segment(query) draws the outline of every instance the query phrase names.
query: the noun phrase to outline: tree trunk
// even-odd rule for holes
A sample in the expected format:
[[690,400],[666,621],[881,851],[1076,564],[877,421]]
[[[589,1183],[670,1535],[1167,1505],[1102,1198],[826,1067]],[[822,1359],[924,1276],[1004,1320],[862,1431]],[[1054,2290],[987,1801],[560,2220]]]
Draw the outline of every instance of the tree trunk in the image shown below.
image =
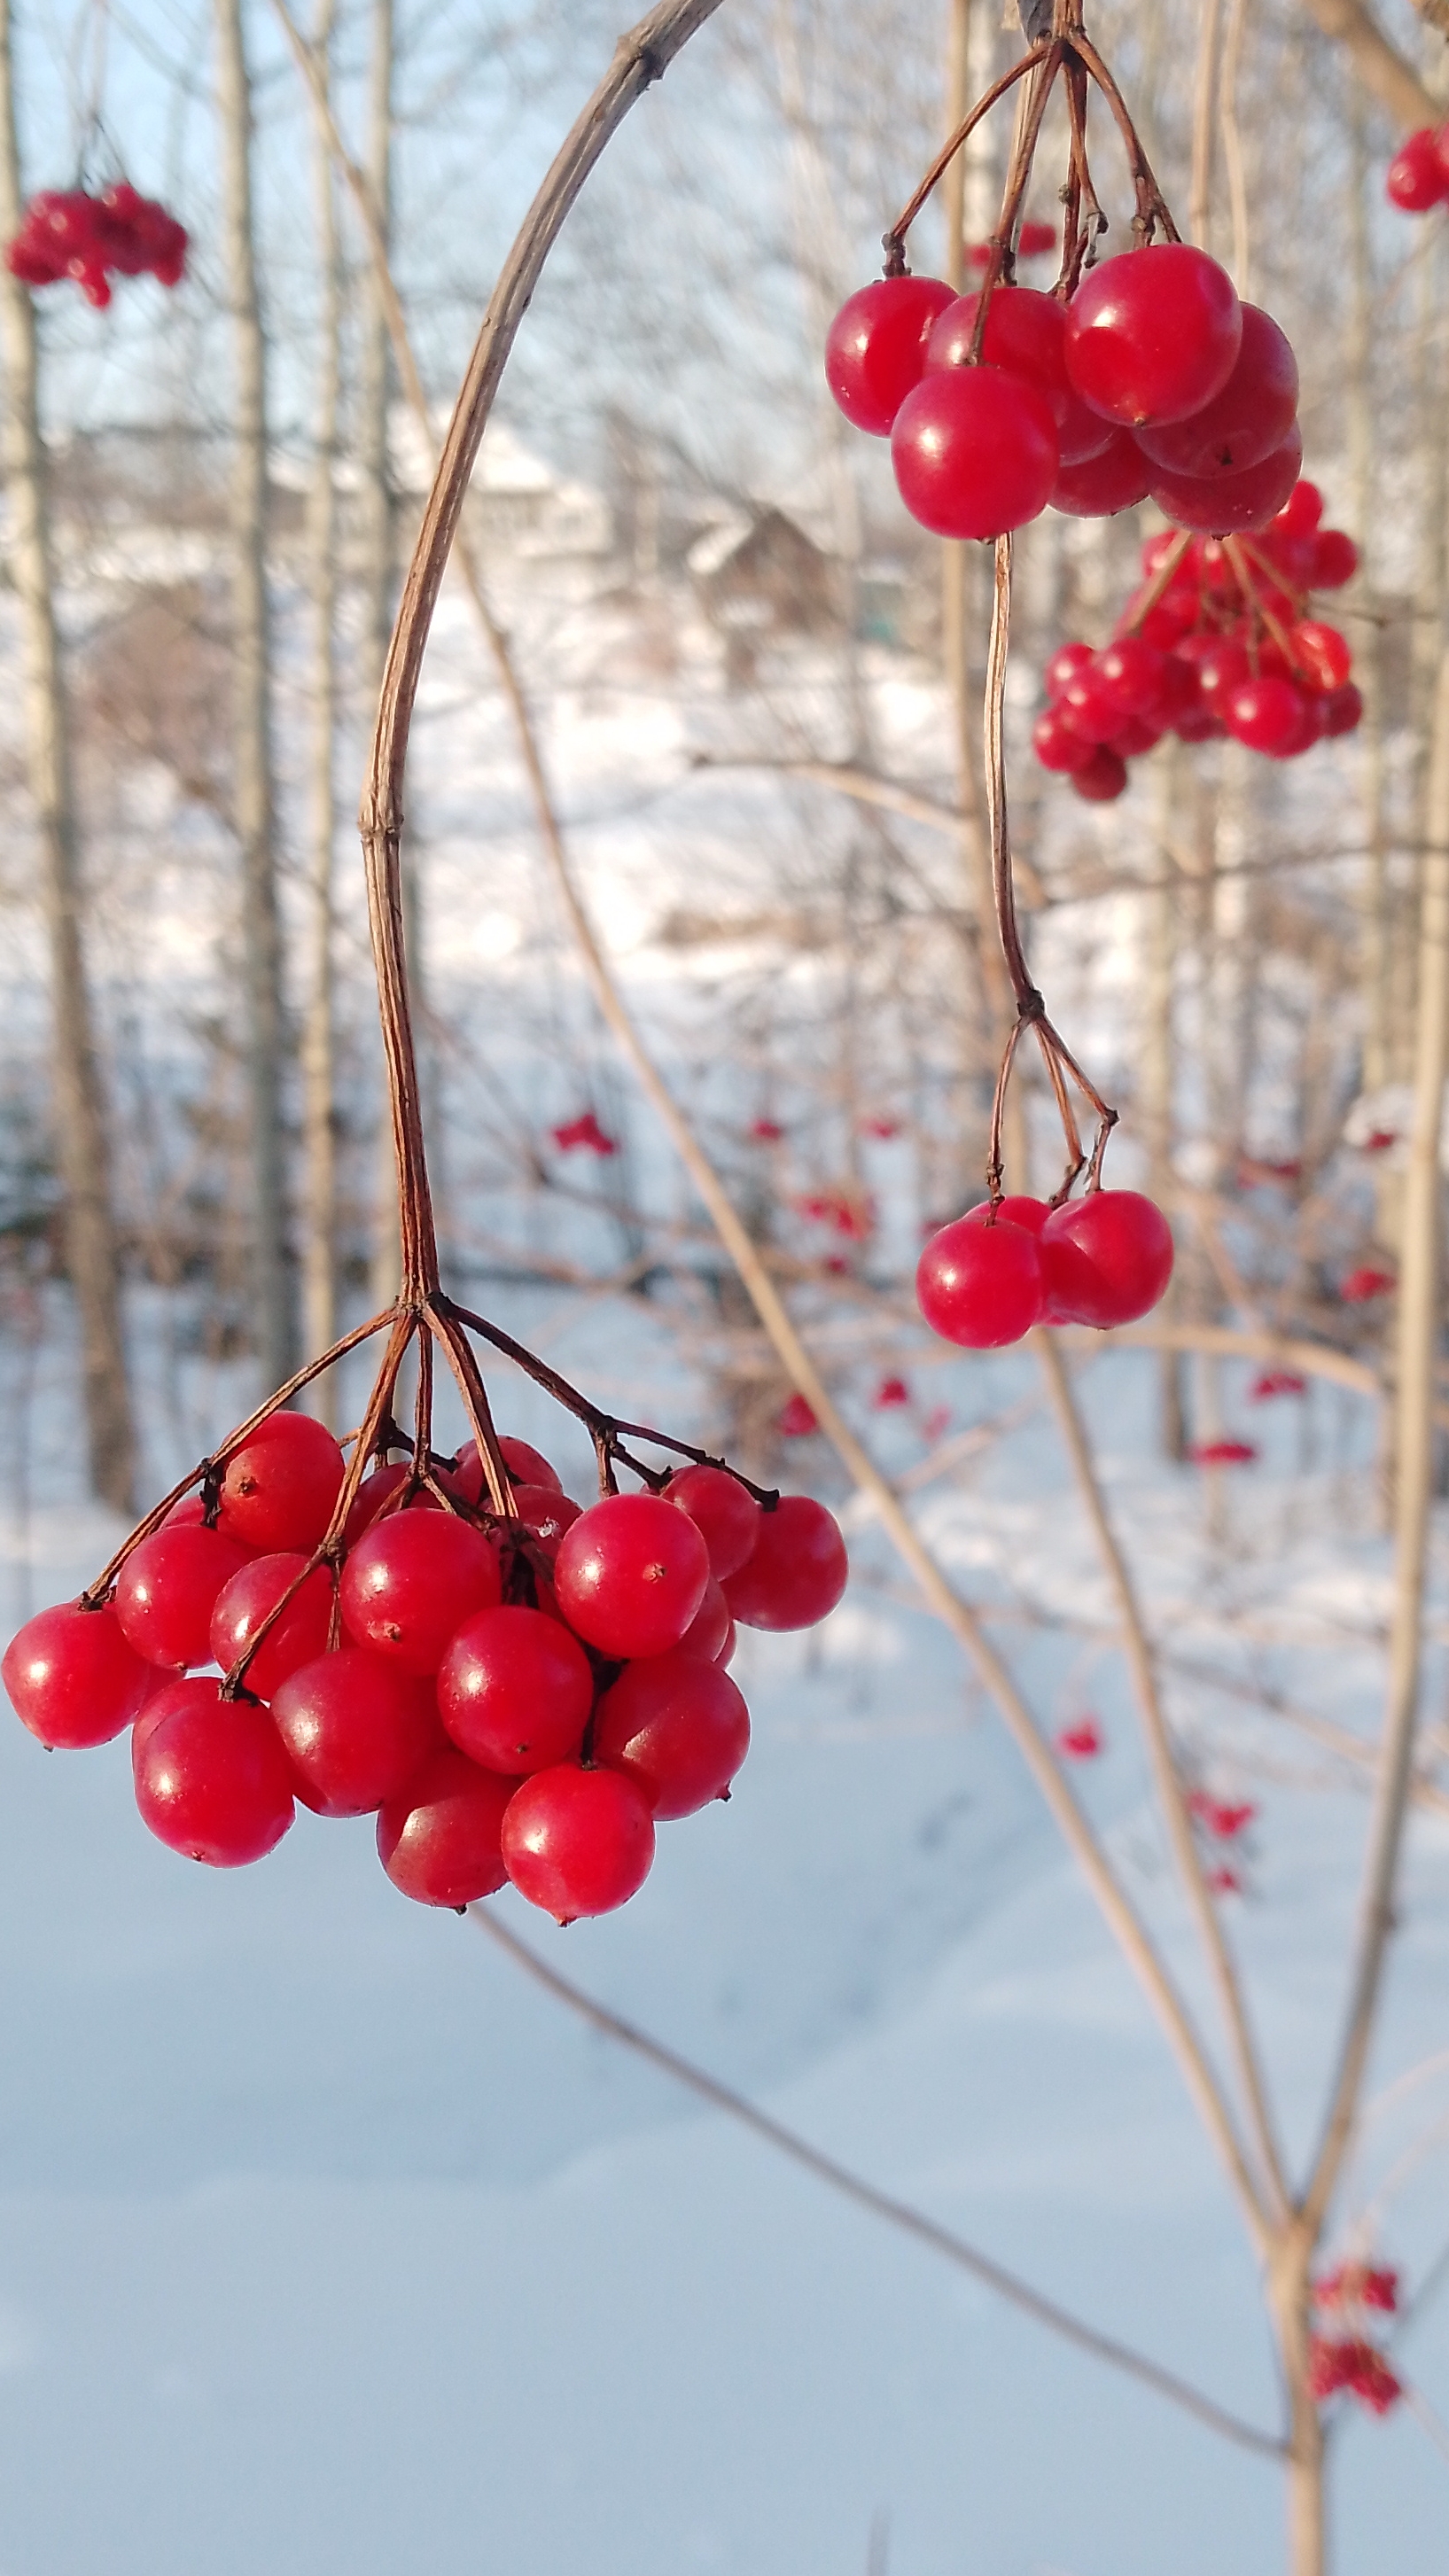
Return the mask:
[[[80,1319],[90,1482],[101,1499],[129,1515],[133,1501],[134,1443],[122,1322],[117,1237],[110,1192],[106,1122],[82,940],[83,895],[71,784],[67,718],[56,620],[45,459],[38,419],[38,358],[35,316],[29,291],[0,266],[0,327],[7,379],[3,421],[4,464],[13,517],[11,568],[22,609],[28,765],[36,818],[39,869],[51,960],[53,1118],[64,1203],[66,1258]],[[0,234],[9,239],[19,229],[22,212],[12,78],[9,0],[0,0]]]
[[251,101],[239,0],[217,0],[218,86],[224,169],[224,256],[234,358],[234,454],[231,503],[233,824],[240,844],[247,1058],[250,1098],[255,1336],[263,1377],[269,1388],[290,1376],[297,1362],[294,1298],[286,1238],[286,1163],[283,1128],[283,1085],[286,1039],[276,878],[270,699],[270,643],[266,590],[267,455],[266,440],[266,350],[257,289],[251,182]]
[[[329,1348],[338,1335],[336,1234],[337,1200],[334,1092],[333,855],[335,831],[334,757],[337,696],[334,639],[336,595],[336,467],[339,393],[340,251],[335,185],[327,133],[319,120],[314,132],[321,287],[315,455],[309,533],[313,668],[309,870],[311,967],[302,1054],[304,1143],[307,1180],[303,1225],[302,1280],[305,1336],[309,1354]],[[326,0],[316,40],[322,78],[329,86],[336,0]],[[310,1407],[335,1430],[337,1389],[330,1371],[310,1390]]]

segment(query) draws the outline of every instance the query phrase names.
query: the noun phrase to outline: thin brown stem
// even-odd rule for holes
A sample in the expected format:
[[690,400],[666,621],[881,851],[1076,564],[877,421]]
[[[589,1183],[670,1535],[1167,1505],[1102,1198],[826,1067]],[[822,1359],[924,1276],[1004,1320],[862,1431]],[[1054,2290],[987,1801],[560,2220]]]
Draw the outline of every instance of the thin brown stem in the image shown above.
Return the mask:
[[945,172],[974,130],[996,104],[1020,79],[1058,50],[1051,42],[1036,46],[1007,70],[983,95],[938,154],[910,199],[882,239],[887,255],[886,274],[904,274],[904,238]]

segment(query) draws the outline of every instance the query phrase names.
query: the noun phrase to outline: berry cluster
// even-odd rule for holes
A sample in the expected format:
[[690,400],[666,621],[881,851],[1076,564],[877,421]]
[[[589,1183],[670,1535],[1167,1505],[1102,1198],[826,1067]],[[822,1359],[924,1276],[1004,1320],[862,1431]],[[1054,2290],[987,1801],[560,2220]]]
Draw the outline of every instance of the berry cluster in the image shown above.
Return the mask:
[[587,1110],[575,1118],[555,1126],[551,1131],[554,1145],[562,1152],[586,1150],[601,1158],[610,1158],[619,1151],[618,1142],[601,1125],[594,1110]]
[[1276,760],[1295,758],[1319,741],[1357,728],[1363,700],[1351,677],[1352,651],[1341,630],[1306,613],[1309,591],[1342,587],[1357,570],[1357,549],[1344,531],[1321,526],[1322,499],[1314,484],[1298,480],[1282,509],[1255,539],[1158,535],[1142,551],[1144,582],[1126,608],[1112,642],[1096,653],[1085,642],[1067,642],[1050,658],[1045,675],[1049,703],[1032,733],[1037,759],[1089,801],[1111,801],[1125,791],[1129,760],[1152,749],[1170,731],[1189,743],[1228,736]]
[[1204,1835],[1218,1842],[1235,1841],[1243,1835],[1255,1820],[1258,1811],[1255,1803],[1250,1801],[1230,1802],[1217,1800],[1206,1790],[1195,1788],[1189,1792],[1185,1801],[1188,1813]]
[[83,189],[39,192],[29,203],[20,232],[7,246],[6,261],[11,273],[28,285],[39,288],[69,277],[79,284],[88,302],[100,310],[112,301],[111,274],[130,277],[151,273],[167,288],[178,286],[184,274],[189,236],[160,202],[144,198],[126,181],[116,181],[95,197]]
[[1108,517],[1151,496],[1175,526],[1214,535],[1260,530],[1281,510],[1297,480],[1303,451],[1296,421],[1298,374],[1290,343],[1268,314],[1240,301],[1225,270],[1193,246],[1173,241],[1126,252],[1087,272],[1070,296],[1001,283],[964,296],[929,276],[890,275],[852,295],[830,326],[826,377],[839,408],[862,430],[890,438],[897,485],[907,510],[928,529],[950,538],[994,538],[1034,520],[1049,506],[1074,516]]
[[987,1199],[935,1234],[921,1255],[917,1273],[917,1300],[925,1320],[942,1338],[966,1348],[987,1349],[1014,1344],[1036,1325],[1088,1324],[1103,1329],[1137,1320],[1160,1302],[1173,1268],[1173,1239],[1167,1221],[1152,1201],[1138,1193],[1097,1188],[1055,1207],[1027,1195]]
[[1402,2383],[1371,2337],[1374,2316],[1396,2315],[1399,2304],[1399,2275],[1394,2268],[1350,2259],[1319,2277],[1313,2284],[1313,2303],[1320,2315],[1332,2320],[1335,2332],[1314,2332],[1309,2341],[1309,2392],[1319,2402],[1339,2393],[1348,2393],[1380,2417],[1403,2395]]
[[1410,134],[1388,167],[1385,190],[1391,203],[1403,211],[1420,214],[1449,199],[1449,122],[1438,128],[1421,128]]
[[292,1825],[296,1801],[329,1818],[376,1812],[378,1853],[393,1884],[419,1902],[457,1908],[511,1883],[561,1921],[613,1910],[637,1891],[653,1861],[655,1825],[725,1797],[750,1743],[746,1702],[727,1672],[738,1622],[777,1631],[814,1625],[839,1601],[848,1574],[844,1544],[832,1515],[808,1497],[759,1495],[730,1471],[703,1460],[581,1511],[541,1452],[514,1438],[500,1442],[512,1510],[494,1513],[476,1441],[448,1461],[376,1463],[364,1478],[314,1418],[278,1410],[208,1464],[202,1480],[125,1553],[111,1584],[33,1617],[12,1642],[0,1670],[20,1719],[46,1746],[98,1746],[132,1724],[133,1782],[142,1819],[173,1850],[222,1868],[260,1860]]

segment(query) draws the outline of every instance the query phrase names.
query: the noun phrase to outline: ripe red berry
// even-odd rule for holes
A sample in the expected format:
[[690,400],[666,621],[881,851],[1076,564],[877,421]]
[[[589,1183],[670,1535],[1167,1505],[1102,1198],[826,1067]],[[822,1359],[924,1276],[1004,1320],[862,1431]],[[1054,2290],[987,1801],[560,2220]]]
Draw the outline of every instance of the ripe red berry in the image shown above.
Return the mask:
[[772,1631],[792,1631],[820,1623],[837,1604],[845,1591],[849,1570],[844,1538],[831,1512],[810,1497],[786,1495],[772,1511],[763,1511],[760,1535],[748,1561],[723,1587],[734,1619],[741,1624]]
[[[1110,424],[1089,410],[1075,393],[1065,371],[1065,310],[1056,298],[1032,289],[998,286],[989,305],[980,362],[1026,379],[1044,395],[1054,418],[1061,463],[1076,463],[1099,453],[1112,436]],[[966,366],[981,296],[975,293],[960,297],[941,314],[932,331],[927,352],[927,370]]]
[[1423,213],[1449,196],[1449,174],[1439,156],[1437,129],[1421,128],[1410,134],[1390,163],[1386,179],[1386,192],[1391,203],[1402,211]]
[[1073,1275],[1074,1319],[1104,1329],[1139,1319],[1160,1301],[1171,1276],[1174,1254],[1172,1234],[1165,1217],[1151,1200],[1135,1192],[1098,1189],[1053,1211],[1044,1230],[1044,1243],[1071,1243],[1090,1267],[1090,1282],[1082,1271]]
[[917,1270],[917,1299],[925,1321],[944,1338],[966,1348],[997,1348],[1017,1342],[1041,1317],[1044,1295],[1040,1261],[1033,1235],[1008,1220],[983,1223],[970,1214],[941,1229],[924,1248]]
[[1094,746],[1072,727],[1061,710],[1054,707],[1045,711],[1034,723],[1032,739],[1037,758],[1046,769],[1057,774],[1069,774],[1086,766],[1093,757]]
[[1231,736],[1253,750],[1270,754],[1285,745],[1294,735],[1301,715],[1301,693],[1285,678],[1268,676],[1241,682],[1227,693],[1221,714]]
[[570,1625],[589,1643],[611,1657],[662,1654],[679,1642],[701,1605],[710,1574],[707,1544],[693,1520],[659,1496],[633,1494],[607,1497],[582,1515],[564,1534],[553,1577],[559,1604]]
[[892,457],[900,495],[911,515],[935,533],[957,539],[994,538],[1034,519],[1046,505],[1061,466],[1055,424],[1045,396],[1028,380],[989,366],[942,370],[925,377],[900,407],[892,433]]
[[558,1488],[520,1483],[513,1487],[510,1516],[532,1534],[547,1555],[554,1554],[564,1533],[580,1515],[580,1507]]
[[402,1791],[382,1804],[378,1819],[376,1848],[391,1883],[415,1902],[458,1909],[497,1891],[507,1882],[500,1844],[504,1815],[518,1784],[474,1765],[450,1745],[434,1750]]
[[339,1445],[322,1423],[307,1415],[281,1410],[270,1417],[228,1458],[222,1480],[222,1526],[226,1535],[262,1552],[310,1550],[324,1534],[342,1482],[344,1463]]
[[1348,681],[1352,665],[1351,649],[1345,636],[1338,630],[1318,620],[1301,620],[1291,629],[1289,638],[1294,663],[1305,685],[1321,696],[1329,696]]
[[648,1802],[636,1784],[617,1770],[565,1764],[535,1774],[515,1791],[502,1822],[502,1853],[508,1877],[523,1896],[563,1923],[612,1911],[629,1899],[646,1878],[654,1856],[654,1827]]
[[279,1685],[271,1704],[272,1721],[297,1775],[297,1793],[314,1812],[333,1818],[368,1813],[403,1791],[429,1753],[443,1742],[430,1684],[356,1647],[344,1646],[300,1666]]
[[437,1674],[437,1703],[443,1725],[460,1750],[483,1767],[518,1778],[558,1763],[577,1753],[593,1702],[595,1677],[583,1648],[560,1622],[535,1608],[511,1606],[486,1609],[467,1620],[452,1638]]
[[[306,1579],[276,1625],[269,1632],[247,1666],[243,1686],[262,1700],[269,1700],[287,1676],[326,1651],[334,1593],[328,1569],[318,1566]],[[217,1597],[212,1614],[209,1637],[211,1657],[227,1672],[233,1667],[293,1581],[302,1573],[308,1559],[298,1551],[258,1557],[230,1578]]]
[[[563,1492],[562,1481],[549,1460],[531,1444],[510,1435],[499,1435],[499,1448],[513,1480],[519,1484],[545,1487],[557,1492]],[[484,1499],[484,1478],[477,1443],[470,1438],[458,1453],[454,1471],[462,1499],[476,1508]]]
[[1128,717],[1150,716],[1161,702],[1166,684],[1166,656],[1157,648],[1138,637],[1123,636],[1110,643],[1097,655],[1095,667],[1101,680],[1121,714]]
[[88,1610],[73,1602],[46,1608],[26,1622],[11,1641],[0,1664],[0,1675],[18,1718],[40,1742],[51,1748],[89,1749],[115,1738],[137,1715],[153,1685],[151,1669],[130,1647],[111,1607]]
[[666,1499],[693,1519],[705,1540],[712,1574],[718,1582],[739,1569],[756,1543],[760,1524],[760,1505],[733,1474],[705,1464],[693,1464],[671,1474],[665,1492]]
[[1101,451],[1079,463],[1064,464],[1051,491],[1050,505],[1061,514],[1090,518],[1109,517],[1135,506],[1147,497],[1152,470],[1130,431],[1116,431]]
[[1126,763],[1119,751],[1107,743],[1097,745],[1090,761],[1070,776],[1069,782],[1074,792],[1086,801],[1097,802],[1115,801],[1126,789],[1128,782]]
[[1063,723],[1089,744],[1098,744],[1111,738],[1123,721],[1123,710],[1111,685],[1101,670],[1097,656],[1091,662],[1076,671],[1061,692],[1058,707]]
[[[345,1524],[343,1535],[345,1547],[350,1551],[365,1530],[374,1523],[407,1481],[411,1473],[411,1462],[397,1461],[380,1466],[362,1480]],[[412,1510],[437,1510],[441,1507],[429,1489],[420,1485],[407,1505],[394,1507]]]
[[1296,360],[1287,337],[1267,313],[1252,304],[1242,304],[1242,338],[1234,367],[1220,393],[1185,421],[1143,427],[1139,434],[1141,447],[1153,465],[1197,480],[1242,470],[1258,464],[1287,438],[1296,421],[1299,380]]
[[1351,682],[1334,691],[1323,703],[1324,721],[1323,729],[1326,736],[1333,737],[1351,732],[1357,728],[1362,718],[1364,704],[1361,691]]
[[1302,456],[1301,436],[1295,427],[1286,441],[1261,462],[1243,471],[1201,479],[1170,474],[1154,469],[1151,490],[1155,503],[1175,525],[1218,536],[1264,530],[1296,483]]
[[903,400],[924,375],[929,334],[940,313],[955,300],[953,288],[941,281],[920,276],[878,280],[850,297],[832,322],[826,344],[825,368],[828,385],[840,409],[855,426],[876,435],[888,436]]
[[210,1624],[217,1597],[226,1583],[249,1562],[249,1552],[216,1529],[169,1520],[130,1554],[118,1577],[114,1603],[117,1619],[130,1645],[149,1663],[181,1669],[211,1661]]
[[676,1650],[707,1661],[718,1662],[723,1655],[733,1623],[728,1600],[718,1580],[712,1575],[699,1609]]
[[472,1613],[499,1603],[502,1587],[498,1556],[486,1536],[453,1514],[403,1514],[381,1521],[365,1532],[343,1563],[340,1594],[343,1621],[357,1643],[415,1673],[436,1673],[452,1635]]
[[1340,588],[1353,579],[1358,569],[1359,553],[1354,541],[1344,531],[1330,528],[1316,535],[1306,586],[1317,591]]
[[1135,250],[1102,263],[1085,277],[1067,310],[1066,367],[1076,390],[1093,409],[1127,426],[1184,421],[1222,391],[1237,359],[1242,333],[1241,308],[1230,278],[1218,264],[1188,244],[1170,244]]
[[223,1702],[217,1680],[198,1677],[174,1682],[147,1708],[145,1728],[133,1740],[133,1775],[138,1809],[146,1825],[167,1847],[212,1867],[246,1866],[270,1852],[295,1819],[292,1776],[287,1756],[266,1709],[245,1701]]
[[600,1702],[592,1745],[597,1762],[625,1773],[645,1795],[656,1821],[684,1817],[724,1795],[749,1750],[750,1731],[747,1707],[741,1692],[718,1665],[679,1651],[631,1663]]

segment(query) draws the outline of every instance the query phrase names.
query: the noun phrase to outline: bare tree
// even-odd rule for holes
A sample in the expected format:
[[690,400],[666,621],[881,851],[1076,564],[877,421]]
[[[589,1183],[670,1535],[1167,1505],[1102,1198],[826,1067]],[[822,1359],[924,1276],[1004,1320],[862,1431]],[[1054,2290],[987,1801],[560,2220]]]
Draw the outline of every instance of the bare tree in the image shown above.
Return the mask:
[[[110,1192],[106,1120],[82,938],[84,899],[72,787],[64,680],[56,618],[45,454],[39,426],[37,331],[30,291],[0,265],[0,318],[7,377],[3,419],[5,470],[15,519],[11,560],[23,615],[29,774],[36,819],[42,892],[50,944],[54,1125],[65,1203],[66,1257],[80,1317],[91,1480],[96,1493],[120,1510],[132,1505],[134,1442],[122,1322],[117,1234]],[[0,0],[0,230],[10,239],[20,228],[22,209],[8,0]]]

